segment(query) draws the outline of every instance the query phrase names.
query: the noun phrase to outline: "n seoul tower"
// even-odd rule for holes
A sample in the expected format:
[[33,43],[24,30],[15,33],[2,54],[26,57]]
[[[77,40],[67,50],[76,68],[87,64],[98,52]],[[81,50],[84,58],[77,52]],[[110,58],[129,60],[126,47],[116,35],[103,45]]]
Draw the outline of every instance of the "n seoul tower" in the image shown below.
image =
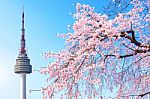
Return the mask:
[[21,40],[20,47],[21,45],[18,57],[16,60],[16,64],[14,68],[14,71],[15,73],[20,75],[20,99],[26,99],[26,74],[28,74],[32,73],[32,66],[30,64],[30,60],[27,55],[26,51],[25,42],[25,35],[24,20],[24,11],[23,9],[22,16],[22,23],[21,36]]

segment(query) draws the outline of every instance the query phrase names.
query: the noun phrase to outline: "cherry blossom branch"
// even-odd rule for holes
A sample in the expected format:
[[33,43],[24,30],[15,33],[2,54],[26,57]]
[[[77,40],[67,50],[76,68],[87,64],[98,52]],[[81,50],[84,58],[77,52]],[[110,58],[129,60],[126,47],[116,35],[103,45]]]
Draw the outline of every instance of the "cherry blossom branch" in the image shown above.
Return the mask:
[[[131,0],[125,3],[121,4],[120,0],[115,0],[111,1],[108,5],[109,6],[104,7],[104,11],[110,16],[116,17],[117,15],[118,17],[118,14],[123,12],[124,10],[128,8],[128,7],[131,3],[133,0]],[[122,7],[122,8],[121,9],[121,7]],[[118,10],[120,11],[117,11]]]
[[132,65],[133,64],[135,64],[142,60],[143,59],[149,56],[150,56],[150,55],[146,55],[140,58],[136,61],[132,63],[131,64],[131,65],[127,66],[127,67],[123,72],[127,71]]
[[[147,48],[150,50],[150,45],[145,45],[139,42],[135,39],[135,32],[132,30],[128,30],[130,31],[122,32],[121,31],[121,35],[119,36],[124,37],[131,41],[131,43],[133,43],[137,46]],[[131,36],[127,35],[126,33],[129,33],[127,34],[131,33],[133,35]]]
[[84,62],[86,58],[86,56],[82,61],[78,68],[77,69],[75,73],[77,73],[80,69]]
[[[122,37],[126,38],[132,42],[130,43],[134,43],[136,46],[145,48],[149,50],[150,52],[150,44],[145,45],[147,44],[143,44],[137,41],[135,37],[135,32],[132,30],[127,31],[121,32],[120,37]],[[100,39],[100,41],[102,41],[108,38],[108,37],[109,36],[105,35],[100,36],[104,38]],[[115,35],[112,37],[119,38],[117,37],[119,36]],[[133,36],[126,35],[128,34],[131,33],[132,35]],[[87,39],[88,40],[90,37],[87,38]],[[97,38],[99,38],[98,36]],[[104,32],[105,32],[105,31],[104,30]],[[94,32],[93,31],[93,33],[94,33]],[[126,45],[126,47],[127,47],[127,46]],[[129,47],[128,46],[128,48],[129,48]],[[131,48],[130,47],[130,49],[131,49]]]
[[136,55],[139,53],[145,53],[149,51],[150,50],[135,50],[135,52],[131,54],[121,55],[117,57],[118,56],[111,54],[113,55],[105,55],[105,58],[103,59],[105,59],[110,56],[116,57],[119,58],[124,58]]
[[134,96],[143,97],[149,94],[150,94],[150,90],[149,92],[143,93],[144,94],[134,95],[123,96],[121,97],[125,97]]
[[133,51],[134,51],[136,50],[130,47],[124,43],[123,44],[124,46],[129,49]]

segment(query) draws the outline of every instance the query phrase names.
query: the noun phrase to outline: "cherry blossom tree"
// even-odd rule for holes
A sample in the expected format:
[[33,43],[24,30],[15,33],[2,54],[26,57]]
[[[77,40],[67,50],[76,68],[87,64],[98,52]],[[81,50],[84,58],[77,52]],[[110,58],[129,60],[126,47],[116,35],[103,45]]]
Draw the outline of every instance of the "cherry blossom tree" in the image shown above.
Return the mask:
[[[74,13],[75,23],[71,27],[73,33],[62,34],[58,35],[62,37],[66,40],[66,48],[57,53],[48,52],[43,55],[47,58],[54,58],[54,61],[48,64],[48,67],[41,69],[41,73],[49,75],[47,80],[49,85],[42,90],[45,95],[45,99],[52,98],[60,92],[61,98],[76,99],[80,98],[82,99],[86,98],[93,99],[104,99],[104,91],[102,90],[107,90],[111,92],[117,91],[116,96],[112,96],[107,99],[113,98],[122,99],[128,99],[132,96],[135,96],[137,99],[142,97],[146,97],[146,95],[150,94],[150,9],[150,0],[141,1],[137,0],[132,0],[129,4],[133,6],[129,11],[124,13],[119,13],[114,19],[110,18],[105,14],[95,13],[94,8],[87,5],[76,3],[76,13]],[[145,10],[147,11],[145,14]]]

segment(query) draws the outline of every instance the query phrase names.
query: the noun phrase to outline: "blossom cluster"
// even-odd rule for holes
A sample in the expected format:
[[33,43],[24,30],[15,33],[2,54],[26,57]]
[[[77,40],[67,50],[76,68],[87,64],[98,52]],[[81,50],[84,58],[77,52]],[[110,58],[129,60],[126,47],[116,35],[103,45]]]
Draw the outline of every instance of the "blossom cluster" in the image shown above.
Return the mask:
[[94,97],[101,97],[104,95],[100,94],[104,88],[113,91],[115,87],[119,89],[118,92],[118,97],[124,96],[124,94],[128,95],[133,94],[136,90],[141,93],[146,91],[148,86],[150,87],[150,51],[150,15],[150,11],[145,12],[146,7],[150,7],[150,1],[141,2],[138,0],[132,0],[131,4],[133,7],[129,12],[123,13],[119,13],[114,19],[110,19],[106,14],[95,13],[94,8],[87,5],[76,3],[76,13],[74,14],[75,22],[72,26],[74,32],[68,34],[58,35],[65,38],[67,48],[57,53],[46,53],[45,56],[51,58],[55,58],[56,60],[49,64],[47,68],[41,69],[41,73],[49,75],[48,82],[50,83],[44,90],[45,95],[51,98],[59,91],[65,92],[61,97],[73,97],[76,99],[84,96],[89,98]]

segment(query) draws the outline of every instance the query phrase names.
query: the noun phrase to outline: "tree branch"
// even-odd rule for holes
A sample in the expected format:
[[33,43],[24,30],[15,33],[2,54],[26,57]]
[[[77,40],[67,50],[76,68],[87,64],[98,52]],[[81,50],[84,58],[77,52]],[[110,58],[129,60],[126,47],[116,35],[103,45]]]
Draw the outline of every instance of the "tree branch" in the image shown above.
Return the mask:
[[[130,31],[122,32],[121,31],[121,35],[119,36],[124,37],[131,41],[131,43],[133,43],[137,46],[147,48],[150,50],[150,45],[145,45],[139,42],[135,39],[135,32],[132,30],[128,30]],[[129,33],[127,34],[131,33],[133,35],[131,36],[127,35],[126,33]]]
[[[139,53],[145,53],[149,51],[150,50],[135,50],[135,52],[131,54],[121,55],[117,58],[124,58],[136,55]],[[110,55],[105,55],[105,59],[110,56],[116,57],[116,55],[112,55],[114,54]]]
[[150,94],[150,90],[149,92],[143,93],[144,94],[134,95],[122,96],[123,97],[136,96],[143,97],[149,94]]

